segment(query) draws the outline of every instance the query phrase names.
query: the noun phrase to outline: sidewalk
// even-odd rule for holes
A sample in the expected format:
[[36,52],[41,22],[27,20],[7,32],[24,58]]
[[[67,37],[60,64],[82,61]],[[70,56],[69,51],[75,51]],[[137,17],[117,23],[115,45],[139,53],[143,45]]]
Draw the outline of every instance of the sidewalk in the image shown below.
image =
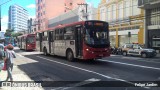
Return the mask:
[[[19,69],[18,64],[24,64],[29,63],[26,61],[30,60],[28,58],[21,56],[18,54],[16,54],[17,58],[14,59],[14,63],[13,70],[12,75],[13,73],[13,82],[16,81],[31,81],[35,82],[28,76],[27,75],[24,71],[23,71]],[[0,87],[0,90],[43,90],[43,88],[41,87]],[[7,75],[7,71],[3,71],[3,69],[0,73],[0,77],[1,81],[4,81],[6,79]],[[23,61],[21,60],[25,60],[25,62]],[[18,49],[17,47],[16,49]]]

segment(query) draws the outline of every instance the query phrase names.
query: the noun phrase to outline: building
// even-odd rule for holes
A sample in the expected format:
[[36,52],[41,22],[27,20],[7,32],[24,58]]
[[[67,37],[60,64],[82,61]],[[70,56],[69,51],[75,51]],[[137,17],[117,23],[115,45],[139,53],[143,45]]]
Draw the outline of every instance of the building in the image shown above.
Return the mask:
[[59,15],[63,13],[68,11],[68,9],[73,9],[79,5],[76,4],[80,3],[84,3],[84,0],[58,0],[60,1],[54,0],[36,0],[36,18],[38,21],[37,29],[39,30],[43,30],[47,28],[48,28],[48,20],[51,18],[57,17]]
[[36,31],[36,26],[37,22],[36,24],[36,19],[30,18],[27,23],[28,29],[27,33],[32,33]]
[[4,39],[5,35],[4,37],[5,32],[1,31],[0,32],[0,39]]
[[160,50],[160,0],[138,0],[138,7],[142,9],[144,9],[145,13],[144,20],[145,18],[145,24],[144,22],[145,30],[145,45],[150,48],[153,48],[157,50]]
[[124,45],[126,43],[135,43],[144,44],[144,17],[143,19],[144,14],[143,10],[139,8],[138,7],[138,0],[101,0],[101,2],[98,7],[98,14],[97,18],[100,20],[106,21],[109,22],[110,38],[111,46],[115,46],[118,47]]
[[52,27],[63,24],[65,24],[81,21],[85,21],[86,19],[89,20],[95,20],[96,18],[96,14],[95,14],[97,9],[93,7],[94,6],[90,4],[89,6],[88,4],[87,11],[87,19],[86,16],[86,6],[83,6],[83,5],[76,8],[72,10],[65,12],[62,14],[56,17],[49,19],[49,23],[48,26],[49,28]]
[[12,4],[9,8],[9,11],[8,16],[9,14],[8,24],[8,28],[14,30],[16,32],[20,32],[18,31],[22,32],[26,32],[27,30],[27,25],[28,15],[28,11],[22,7],[16,4],[13,5]]

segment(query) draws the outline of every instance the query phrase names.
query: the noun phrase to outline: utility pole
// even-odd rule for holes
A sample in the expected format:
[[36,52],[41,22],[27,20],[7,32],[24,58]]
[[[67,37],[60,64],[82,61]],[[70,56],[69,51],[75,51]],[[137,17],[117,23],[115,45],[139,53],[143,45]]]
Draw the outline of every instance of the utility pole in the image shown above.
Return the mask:
[[87,10],[88,4],[86,3],[77,4],[80,6],[85,6],[86,8],[86,20],[88,20]]

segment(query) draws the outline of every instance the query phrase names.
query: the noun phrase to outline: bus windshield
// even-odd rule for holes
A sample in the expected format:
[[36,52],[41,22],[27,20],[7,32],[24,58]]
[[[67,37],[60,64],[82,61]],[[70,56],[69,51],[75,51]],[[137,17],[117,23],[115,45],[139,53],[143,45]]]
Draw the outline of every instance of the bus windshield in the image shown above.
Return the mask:
[[35,41],[35,37],[33,36],[29,36],[31,37],[27,37],[27,43],[34,43]]
[[90,45],[104,45],[108,44],[108,33],[106,28],[100,27],[87,27],[86,29],[85,38],[85,42]]

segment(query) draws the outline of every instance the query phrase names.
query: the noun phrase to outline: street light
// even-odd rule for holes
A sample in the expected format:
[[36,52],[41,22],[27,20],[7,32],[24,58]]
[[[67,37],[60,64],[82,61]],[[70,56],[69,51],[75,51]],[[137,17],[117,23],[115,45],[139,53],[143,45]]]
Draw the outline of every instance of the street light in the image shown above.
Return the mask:
[[0,32],[1,30],[1,6],[9,2],[10,1],[12,0],[9,0],[1,4],[0,5]]

